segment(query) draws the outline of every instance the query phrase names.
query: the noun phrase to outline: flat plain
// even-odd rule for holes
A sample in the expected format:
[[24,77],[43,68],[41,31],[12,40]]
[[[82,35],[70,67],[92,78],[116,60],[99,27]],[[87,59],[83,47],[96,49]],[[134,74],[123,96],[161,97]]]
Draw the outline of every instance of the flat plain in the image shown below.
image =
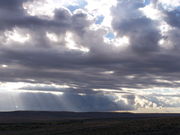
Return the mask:
[[144,114],[122,113],[97,112],[85,113],[63,112],[31,112],[33,111],[25,112],[22,111],[18,112],[8,112],[0,113],[0,135],[180,135],[180,114]]

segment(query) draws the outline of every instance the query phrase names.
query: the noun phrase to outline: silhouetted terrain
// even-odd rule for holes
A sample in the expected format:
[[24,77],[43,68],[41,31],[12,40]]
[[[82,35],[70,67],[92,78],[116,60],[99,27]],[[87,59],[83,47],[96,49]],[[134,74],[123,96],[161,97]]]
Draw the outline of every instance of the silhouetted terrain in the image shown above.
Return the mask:
[[0,135],[180,135],[180,114],[144,114],[122,113],[103,113],[99,112],[85,113],[61,112],[24,112],[18,111],[20,112],[8,112],[0,113]]

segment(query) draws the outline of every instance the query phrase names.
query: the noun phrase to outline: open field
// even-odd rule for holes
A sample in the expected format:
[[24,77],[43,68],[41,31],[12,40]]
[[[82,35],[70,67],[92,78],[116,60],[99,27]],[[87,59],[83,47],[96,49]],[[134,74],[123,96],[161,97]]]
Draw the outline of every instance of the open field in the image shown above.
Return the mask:
[[15,112],[11,113],[0,113],[0,135],[180,135],[180,114],[141,114],[119,113],[82,113],[60,112]]

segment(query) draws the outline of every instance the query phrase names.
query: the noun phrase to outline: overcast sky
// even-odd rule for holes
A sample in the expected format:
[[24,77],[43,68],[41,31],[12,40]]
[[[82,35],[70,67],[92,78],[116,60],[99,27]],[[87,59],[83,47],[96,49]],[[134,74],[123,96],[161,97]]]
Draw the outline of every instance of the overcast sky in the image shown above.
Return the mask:
[[0,0],[0,111],[25,110],[73,111],[119,111],[126,110],[131,111],[142,110],[161,109],[164,111],[168,108],[175,110],[180,107],[180,0],[79,0]]

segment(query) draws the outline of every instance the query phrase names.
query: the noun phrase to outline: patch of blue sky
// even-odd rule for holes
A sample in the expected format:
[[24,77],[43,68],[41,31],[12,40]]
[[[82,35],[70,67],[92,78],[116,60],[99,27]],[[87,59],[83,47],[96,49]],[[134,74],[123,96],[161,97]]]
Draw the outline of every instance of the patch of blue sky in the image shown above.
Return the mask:
[[69,5],[67,8],[72,12],[78,9],[82,9],[83,8],[87,5],[87,2],[83,0],[79,0],[77,4],[78,5]]
[[176,17],[180,17],[180,13],[176,13]]
[[144,0],[144,3],[145,5],[149,5],[151,2],[151,0]]
[[110,39],[110,40],[115,38],[115,35],[111,32],[108,33],[104,36],[109,39]]
[[104,18],[104,16],[98,16],[96,19],[95,25],[96,24],[101,24],[103,22]]
[[179,13],[180,11],[180,7],[179,5],[176,9]]

